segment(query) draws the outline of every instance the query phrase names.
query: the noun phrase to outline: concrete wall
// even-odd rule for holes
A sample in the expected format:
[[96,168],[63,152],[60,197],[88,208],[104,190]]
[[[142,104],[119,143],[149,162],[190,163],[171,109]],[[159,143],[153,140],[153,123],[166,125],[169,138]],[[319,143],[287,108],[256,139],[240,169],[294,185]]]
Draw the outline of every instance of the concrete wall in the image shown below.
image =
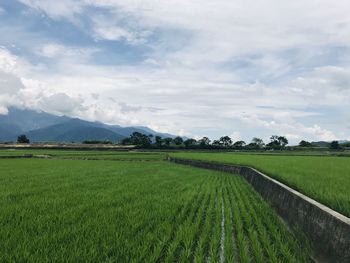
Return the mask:
[[180,159],[169,157],[169,161],[209,169],[238,174],[246,178],[247,180],[277,212],[290,226],[297,226],[303,231],[310,241],[315,252],[315,257],[318,262],[350,262],[350,219],[319,203],[254,169],[249,167],[221,164],[210,162]]

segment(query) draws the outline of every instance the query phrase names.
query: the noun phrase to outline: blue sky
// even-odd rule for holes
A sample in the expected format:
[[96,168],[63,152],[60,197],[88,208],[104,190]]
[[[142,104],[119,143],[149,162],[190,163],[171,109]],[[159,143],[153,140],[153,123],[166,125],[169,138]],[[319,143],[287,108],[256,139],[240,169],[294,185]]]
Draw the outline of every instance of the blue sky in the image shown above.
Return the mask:
[[305,1],[272,0],[258,1],[248,0],[188,1],[132,0],[128,1],[110,0],[24,0],[14,1],[0,0],[0,114],[6,114],[7,107],[13,105],[121,125],[144,125],[159,131],[194,137],[208,136],[213,139],[227,134],[235,140],[242,139],[248,141],[257,136],[267,140],[271,134],[285,135],[294,144],[302,139],[317,140],[350,139],[350,19],[349,15],[350,3],[344,0],[332,1],[327,0]]

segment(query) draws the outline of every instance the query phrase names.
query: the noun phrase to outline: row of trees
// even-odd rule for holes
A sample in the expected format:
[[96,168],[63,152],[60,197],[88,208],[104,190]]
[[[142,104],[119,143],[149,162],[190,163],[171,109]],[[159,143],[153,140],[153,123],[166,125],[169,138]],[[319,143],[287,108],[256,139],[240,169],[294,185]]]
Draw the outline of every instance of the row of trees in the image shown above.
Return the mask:
[[[144,148],[170,148],[172,147],[185,148],[221,149],[225,149],[225,148],[241,150],[245,149],[246,150],[276,149],[281,150],[285,148],[288,144],[287,138],[283,136],[273,135],[270,138],[270,142],[266,144],[261,138],[254,137],[251,142],[247,144],[246,142],[241,140],[234,142],[232,140],[229,136],[222,136],[220,139],[212,141],[207,137],[197,140],[190,138],[185,140],[180,136],[173,138],[167,137],[166,139],[159,136],[147,135],[137,132],[135,132],[128,137],[122,140],[121,144],[126,145],[135,145]],[[100,141],[93,140],[89,141],[84,141],[83,144],[113,144],[109,141]],[[329,145],[329,149],[336,150],[342,148],[338,141],[332,141]],[[311,143],[302,139],[298,146],[303,148],[308,147],[316,147]],[[29,139],[24,135],[19,135],[17,141],[19,143],[30,143]]]
[[265,148],[268,149],[283,149],[288,143],[287,137],[282,136],[274,135],[270,137],[270,143],[265,144],[263,140],[259,138],[253,138],[251,142],[247,144],[246,142],[241,140],[235,142],[228,136],[222,136],[220,139],[212,141],[207,137],[204,137],[198,140],[192,138],[184,139],[181,137],[169,138],[171,137],[163,138],[159,136],[147,135],[138,132],[134,132],[131,136],[122,140],[122,145],[136,145],[140,147],[149,148],[153,147],[158,148],[167,148],[171,147],[186,148],[194,148],[213,149],[217,149],[228,148],[242,150],[240,149],[257,150]]

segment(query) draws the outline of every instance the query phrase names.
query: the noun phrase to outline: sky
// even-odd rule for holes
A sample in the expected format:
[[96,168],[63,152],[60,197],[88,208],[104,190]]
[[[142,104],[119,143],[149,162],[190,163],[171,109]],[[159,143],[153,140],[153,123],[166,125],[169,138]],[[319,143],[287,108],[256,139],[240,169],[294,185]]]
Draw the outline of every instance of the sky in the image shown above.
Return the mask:
[[323,140],[350,139],[350,1],[346,0],[216,0],[120,0],[0,0],[0,114],[6,114],[8,107],[13,106],[40,110],[59,115],[65,115],[125,126],[147,126],[158,131],[196,138],[207,136],[214,139],[227,134],[234,140],[244,140],[248,142],[255,136],[267,140],[273,134],[286,136],[292,144],[304,139],[311,141]]

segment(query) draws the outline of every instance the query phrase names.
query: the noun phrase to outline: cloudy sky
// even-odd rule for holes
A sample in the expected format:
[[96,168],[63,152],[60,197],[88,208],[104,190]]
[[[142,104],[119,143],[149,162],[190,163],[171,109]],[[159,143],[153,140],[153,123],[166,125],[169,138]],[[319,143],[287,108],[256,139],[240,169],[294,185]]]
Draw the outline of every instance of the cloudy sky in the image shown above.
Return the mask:
[[242,139],[249,141],[254,135],[267,139],[272,134],[286,135],[291,142],[297,142],[302,139],[317,140],[350,139],[350,2],[346,0],[294,0],[191,0],[10,0],[0,0],[0,114],[6,114],[7,108],[12,105],[121,125],[144,125],[159,131],[195,137],[208,136],[213,139],[223,135],[229,135],[235,140]]

